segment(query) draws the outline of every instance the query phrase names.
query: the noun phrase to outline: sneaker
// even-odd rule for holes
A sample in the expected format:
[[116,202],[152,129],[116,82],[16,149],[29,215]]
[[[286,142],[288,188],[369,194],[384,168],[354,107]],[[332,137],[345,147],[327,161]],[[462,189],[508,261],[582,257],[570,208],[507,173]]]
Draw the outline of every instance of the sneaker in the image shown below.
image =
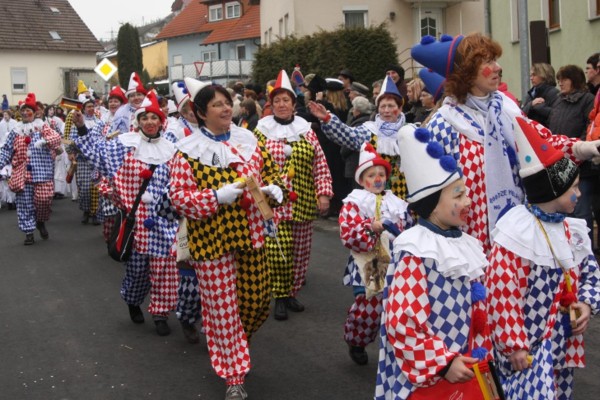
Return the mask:
[[359,365],[366,365],[368,362],[368,354],[365,350],[365,347],[361,346],[356,346],[348,345],[349,347],[349,354],[352,360]]
[[134,323],[139,324],[144,323],[144,316],[142,311],[140,307],[138,306],[128,305],[129,309],[130,318]]
[[39,231],[41,238],[45,240],[49,238],[49,234],[45,226],[45,223],[43,222],[38,222],[37,221],[36,226]]
[[29,233],[31,234],[26,234],[26,238],[24,242],[24,245],[33,245],[34,243],[34,237],[33,233]]
[[237,384],[239,385],[234,385],[228,386],[226,391],[225,400],[243,400],[247,399],[248,396],[242,384]]
[[195,325],[188,322],[182,322],[184,321],[181,322],[183,333],[188,343],[193,344],[199,343],[199,333]]
[[276,320],[287,320],[288,317],[286,305],[286,299],[284,298],[276,298],[275,300],[274,317]]
[[154,321],[156,329],[157,334],[160,336],[166,336],[170,334],[171,332],[170,328],[167,323],[167,320],[161,319],[160,320],[156,320]]
[[297,312],[301,312],[305,310],[305,309],[304,305],[299,302],[296,298],[292,297],[288,297],[286,300],[286,306],[290,311]]

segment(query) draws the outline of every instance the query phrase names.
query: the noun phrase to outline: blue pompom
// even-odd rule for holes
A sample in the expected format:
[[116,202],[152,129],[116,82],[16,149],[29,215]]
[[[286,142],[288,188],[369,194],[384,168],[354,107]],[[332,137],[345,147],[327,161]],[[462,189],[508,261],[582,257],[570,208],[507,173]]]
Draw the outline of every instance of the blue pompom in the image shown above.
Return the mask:
[[427,143],[432,139],[432,135],[430,131],[424,128],[417,128],[414,132],[415,138],[419,141],[423,143]]
[[183,81],[179,81],[178,83],[177,81],[177,86],[180,88],[185,88],[185,83]]
[[455,159],[451,156],[447,155],[445,155],[440,158],[440,165],[444,171],[449,172],[455,172],[457,169],[457,163]]
[[484,286],[479,282],[473,282],[471,285],[471,299],[473,303],[484,300],[486,296],[486,290]]
[[442,146],[437,142],[429,142],[426,148],[427,153],[433,158],[436,159],[440,159],[444,154],[444,150]]
[[450,35],[446,34],[442,34],[440,38],[440,42],[445,42],[452,41],[454,38]]
[[152,218],[146,218],[148,219],[144,220],[143,224],[146,229],[150,230],[154,228],[156,224],[155,220]]
[[488,353],[488,350],[482,347],[476,347],[478,348],[474,348],[471,352],[471,357],[481,360],[485,359]]
[[420,43],[422,45],[426,45],[435,42],[436,39],[433,36],[429,35],[425,35],[427,36],[423,36]]
[[28,164],[26,168],[27,170],[28,171],[32,171],[32,165],[30,164]]

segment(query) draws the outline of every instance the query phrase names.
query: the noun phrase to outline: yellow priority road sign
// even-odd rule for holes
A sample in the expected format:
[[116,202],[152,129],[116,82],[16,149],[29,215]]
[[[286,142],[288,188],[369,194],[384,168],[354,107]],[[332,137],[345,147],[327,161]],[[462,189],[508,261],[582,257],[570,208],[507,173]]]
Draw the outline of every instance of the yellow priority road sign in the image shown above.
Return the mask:
[[107,81],[116,73],[118,69],[109,59],[105,58],[95,67],[94,71],[102,78],[106,81]]

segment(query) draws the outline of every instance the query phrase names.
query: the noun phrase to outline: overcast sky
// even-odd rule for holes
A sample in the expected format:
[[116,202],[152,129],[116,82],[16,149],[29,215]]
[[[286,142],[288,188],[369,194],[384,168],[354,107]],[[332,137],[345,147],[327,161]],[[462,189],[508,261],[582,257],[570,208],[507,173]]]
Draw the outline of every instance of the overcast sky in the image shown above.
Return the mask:
[[111,28],[116,39],[120,25],[128,22],[134,26],[138,26],[169,15],[173,0],[104,0],[100,1],[84,0],[68,0],[80,17],[92,32],[99,39],[111,39]]

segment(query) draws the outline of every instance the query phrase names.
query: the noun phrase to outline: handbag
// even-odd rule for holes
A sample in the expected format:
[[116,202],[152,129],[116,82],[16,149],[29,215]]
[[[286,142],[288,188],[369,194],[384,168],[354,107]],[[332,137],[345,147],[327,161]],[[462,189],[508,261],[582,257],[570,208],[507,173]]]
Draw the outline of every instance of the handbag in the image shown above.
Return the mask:
[[[133,249],[135,226],[135,214],[139,205],[141,198],[147,187],[151,177],[144,179],[135,200],[129,213],[120,208],[115,216],[115,223],[112,229],[107,246],[110,257],[115,261],[124,262],[128,260]],[[149,169],[152,173],[156,169],[157,165],[150,165]]]

